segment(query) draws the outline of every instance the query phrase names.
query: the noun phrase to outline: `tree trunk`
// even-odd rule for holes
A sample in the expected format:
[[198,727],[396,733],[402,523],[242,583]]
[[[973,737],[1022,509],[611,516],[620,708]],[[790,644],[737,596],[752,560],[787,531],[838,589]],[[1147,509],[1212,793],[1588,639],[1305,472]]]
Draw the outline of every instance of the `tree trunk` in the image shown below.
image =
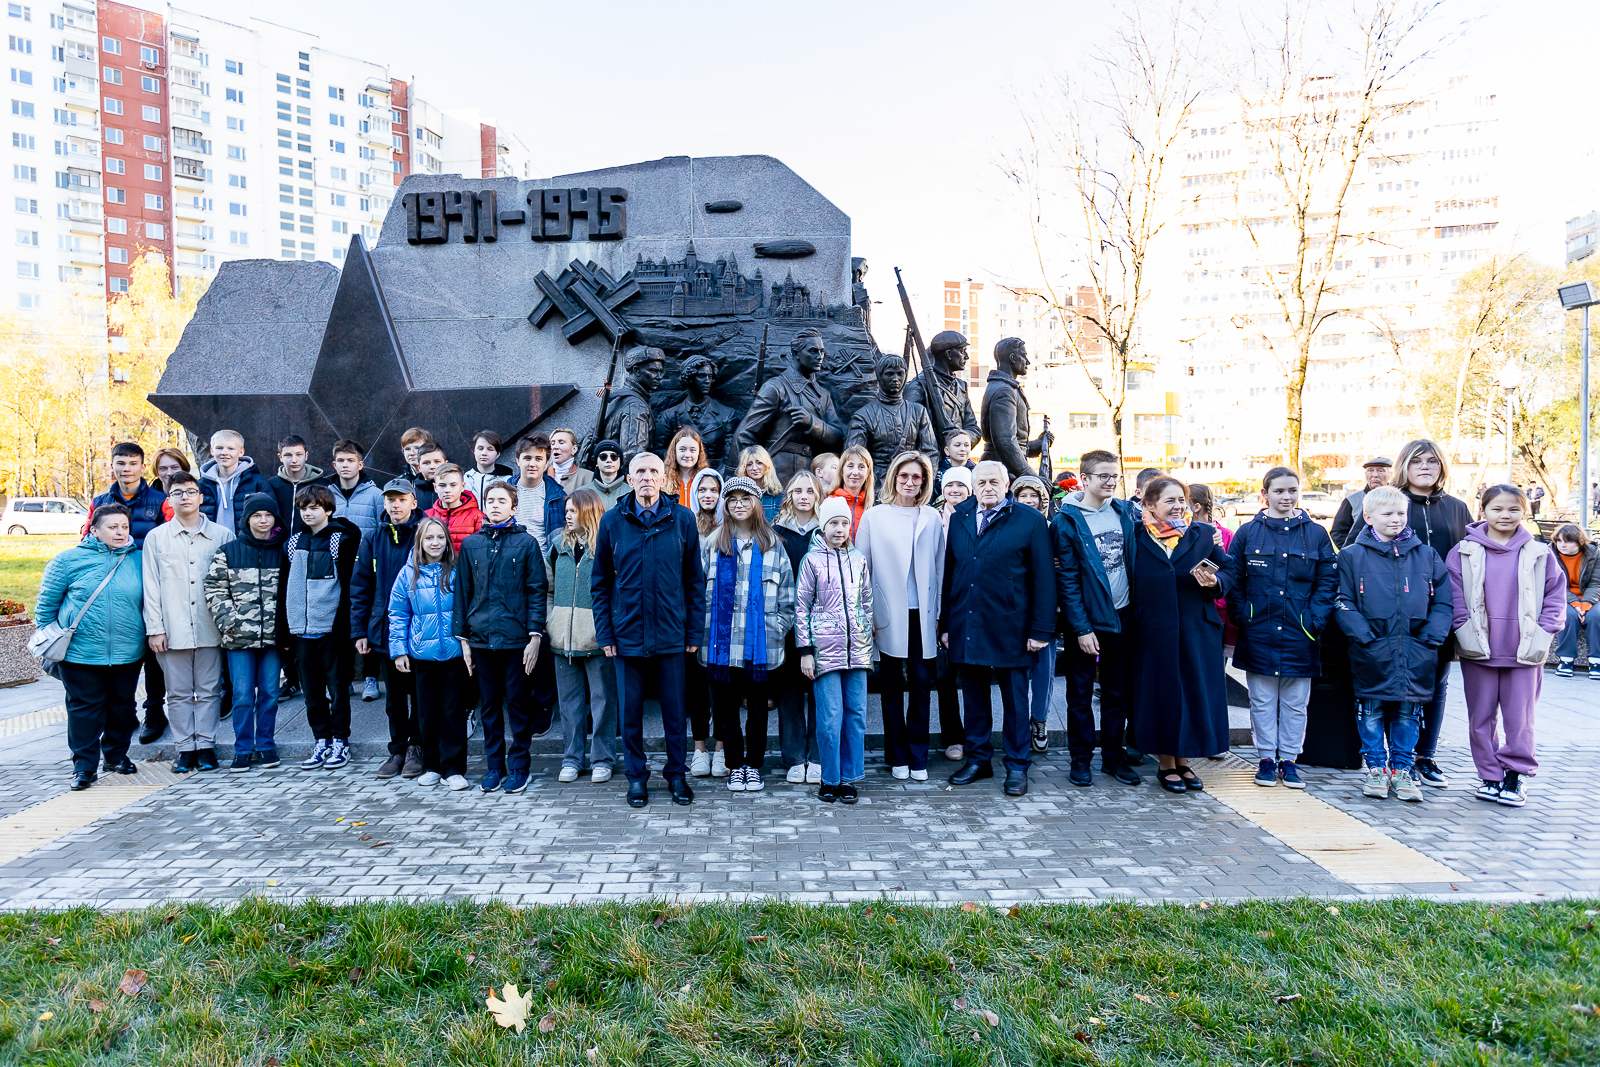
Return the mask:
[[1297,337],[1294,363],[1291,369],[1286,399],[1287,406],[1285,452],[1286,456],[1286,466],[1295,471],[1301,471],[1301,443],[1303,428],[1303,391],[1307,375],[1310,338]]

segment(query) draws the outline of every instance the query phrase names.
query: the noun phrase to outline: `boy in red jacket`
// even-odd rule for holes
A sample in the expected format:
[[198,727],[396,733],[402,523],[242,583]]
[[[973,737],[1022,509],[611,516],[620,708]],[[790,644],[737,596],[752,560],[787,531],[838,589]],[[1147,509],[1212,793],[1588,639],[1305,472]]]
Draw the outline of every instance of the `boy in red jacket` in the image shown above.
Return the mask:
[[444,521],[450,534],[453,549],[458,553],[465,538],[476,533],[484,523],[484,517],[473,494],[466,490],[463,470],[458,464],[448,463],[438,469],[434,477],[434,488],[438,495],[438,502],[427,510],[426,514]]

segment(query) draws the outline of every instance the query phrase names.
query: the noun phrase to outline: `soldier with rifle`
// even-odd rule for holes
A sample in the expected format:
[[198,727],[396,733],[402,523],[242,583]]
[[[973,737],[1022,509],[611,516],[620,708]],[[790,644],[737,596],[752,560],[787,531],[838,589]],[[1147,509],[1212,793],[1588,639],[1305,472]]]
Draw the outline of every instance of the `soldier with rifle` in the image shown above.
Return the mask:
[[636,346],[628,351],[625,358],[626,377],[620,389],[603,398],[598,437],[618,442],[622,449],[625,470],[634,455],[651,449],[654,420],[649,396],[660,386],[665,372],[665,353],[659,348]]
[[757,445],[765,447],[773,459],[775,474],[784,485],[798,470],[808,470],[815,451],[838,451],[846,430],[831,394],[816,380],[826,356],[822,335],[814,330],[803,330],[790,342],[790,366],[774,379],[763,382],[735,434],[732,455]]
[[905,399],[927,408],[941,451],[952,433],[962,430],[967,434],[973,448],[981,438],[979,424],[970,401],[967,383],[960,377],[968,362],[968,341],[960,332],[949,330],[937,334],[925,350],[905,286],[900,282],[899,290],[911,337],[921,358],[921,372],[905,387]]

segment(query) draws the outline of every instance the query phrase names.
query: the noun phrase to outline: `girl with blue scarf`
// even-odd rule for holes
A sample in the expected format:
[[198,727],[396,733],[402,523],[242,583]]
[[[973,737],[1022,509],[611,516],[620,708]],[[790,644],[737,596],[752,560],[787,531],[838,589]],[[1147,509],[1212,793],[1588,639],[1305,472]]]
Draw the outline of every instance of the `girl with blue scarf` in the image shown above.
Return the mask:
[[783,662],[784,639],[795,620],[796,583],[787,554],[764,514],[760,486],[746,477],[729,478],[723,489],[723,521],[702,543],[702,564],[706,579],[706,642],[698,653],[711,681],[716,736],[724,747],[730,791],[760,791],[763,787],[761,772],[766,750],[770,675]]

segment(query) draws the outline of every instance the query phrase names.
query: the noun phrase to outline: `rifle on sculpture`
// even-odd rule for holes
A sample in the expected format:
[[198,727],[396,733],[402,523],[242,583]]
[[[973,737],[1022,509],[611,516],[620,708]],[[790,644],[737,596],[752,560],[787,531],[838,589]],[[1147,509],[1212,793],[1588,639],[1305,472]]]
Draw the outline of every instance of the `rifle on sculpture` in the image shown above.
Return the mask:
[[1050,434],[1049,415],[1045,413],[1042,417],[1043,423],[1041,438],[1041,451],[1037,471],[1045,486],[1046,517],[1053,517],[1055,512],[1053,466],[1050,455],[1050,450],[1053,440]]
[[[939,447],[942,452],[951,431],[945,413],[942,393],[935,378],[935,369],[931,364],[908,294],[901,277],[900,267],[895,269],[898,291],[907,323],[908,354],[914,350],[918,364],[918,374],[924,374],[927,383],[923,398],[927,407]],[[916,376],[908,373],[908,382]]]
[[768,334],[770,327],[769,323],[763,325],[763,333],[758,352],[758,357],[755,369],[754,384],[752,390],[752,396],[756,396],[764,383],[768,348]]
[[615,372],[617,368],[622,335],[620,333],[614,340],[610,359],[608,372],[600,398],[600,405],[595,428],[587,440],[582,450],[583,461],[592,466],[595,458],[593,451],[604,436],[607,411],[613,390]]

